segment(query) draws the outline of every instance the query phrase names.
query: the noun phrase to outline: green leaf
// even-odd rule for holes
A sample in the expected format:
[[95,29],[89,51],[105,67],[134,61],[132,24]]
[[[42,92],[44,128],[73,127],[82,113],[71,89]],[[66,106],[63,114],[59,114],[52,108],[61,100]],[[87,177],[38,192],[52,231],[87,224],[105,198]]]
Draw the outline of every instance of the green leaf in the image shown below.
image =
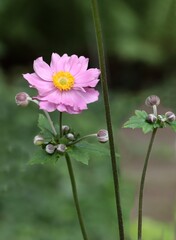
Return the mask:
[[150,124],[146,122],[143,126],[142,129],[144,133],[145,134],[151,131],[153,131],[154,126],[152,125],[154,124]]
[[174,131],[176,132],[176,121],[172,121],[174,122],[170,122],[169,124]]
[[71,148],[69,148],[67,152],[68,152],[71,158],[84,164],[88,165],[89,157],[89,156],[88,152],[81,148],[77,145],[72,146]]
[[102,144],[100,143],[91,143],[84,141],[80,142],[77,144],[73,146],[69,149],[68,148],[68,152],[70,156],[71,157],[77,161],[81,162],[85,164],[88,164],[89,159],[90,161],[91,156],[109,156],[110,154],[109,150]]
[[55,164],[57,161],[59,157],[60,156],[56,153],[55,153],[51,155],[47,154],[42,148],[40,148],[36,150],[32,157],[29,161],[28,163],[32,165],[35,164],[44,164],[48,163]]
[[143,111],[137,110],[135,112],[136,116],[140,117],[144,119],[146,119],[146,118],[148,115],[145,111],[141,110]]
[[52,130],[50,125],[47,119],[43,114],[39,114],[38,123],[38,127],[40,128],[42,136],[46,139],[49,138],[50,140],[53,136]]
[[136,110],[135,113],[135,115],[130,118],[124,125],[123,127],[126,128],[133,128],[131,129],[141,128],[144,133],[147,133],[153,130],[154,126],[155,128],[154,124],[146,122],[146,117],[149,115],[144,111]]

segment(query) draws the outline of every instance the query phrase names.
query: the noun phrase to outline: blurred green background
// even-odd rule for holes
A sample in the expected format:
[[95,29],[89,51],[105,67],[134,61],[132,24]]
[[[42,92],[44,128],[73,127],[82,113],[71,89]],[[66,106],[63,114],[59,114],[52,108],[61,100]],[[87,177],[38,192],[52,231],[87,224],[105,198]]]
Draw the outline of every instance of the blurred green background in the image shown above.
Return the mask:
[[[0,148],[0,240],[57,240],[82,239],[73,203],[69,180],[65,162],[61,161],[55,165],[29,166],[27,163],[35,150],[32,142],[33,138],[38,132],[37,126],[38,110],[33,104],[23,110],[15,105],[14,96],[20,91],[26,91],[32,95],[36,94],[35,90],[29,89],[27,84],[22,78],[22,73],[32,72],[32,61],[41,55],[48,62],[52,52],[84,55],[90,58],[90,67],[98,67],[96,44],[90,2],[77,0],[68,1],[0,0],[0,131],[1,135]],[[167,110],[176,110],[176,99],[175,95],[176,83],[176,0],[154,0],[132,1],[98,0],[103,30],[109,84],[112,115],[116,144],[120,146],[122,186],[121,186],[123,210],[128,238],[132,240],[136,238],[136,198],[144,155],[150,135],[143,136],[139,131],[128,131],[120,128],[136,108],[145,108],[143,104],[147,96],[153,94],[159,94],[162,103],[159,109],[163,115]],[[146,187],[144,207],[144,240],[155,240],[159,239],[174,240],[174,218],[176,194],[175,162],[175,134],[168,130],[158,135],[151,160]],[[116,219],[110,161],[106,158],[99,159],[92,157],[88,167],[76,162],[74,163],[80,200],[90,239],[95,240],[116,239]],[[64,115],[65,124],[72,124],[75,129],[83,134],[95,132],[100,128],[106,128],[103,103],[101,96],[99,102],[90,105],[89,110],[78,116]],[[56,114],[52,114],[53,119],[57,118]]]

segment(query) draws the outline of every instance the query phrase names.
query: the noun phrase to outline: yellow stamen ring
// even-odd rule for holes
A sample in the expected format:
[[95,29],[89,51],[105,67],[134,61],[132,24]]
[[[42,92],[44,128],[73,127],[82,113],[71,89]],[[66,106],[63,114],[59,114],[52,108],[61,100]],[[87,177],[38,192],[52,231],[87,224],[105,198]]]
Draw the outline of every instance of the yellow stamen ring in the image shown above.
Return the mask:
[[54,86],[60,90],[61,91],[67,91],[71,89],[73,87],[74,83],[74,77],[68,72],[67,72],[62,71],[58,72],[54,75],[53,75],[52,79],[53,77],[53,82]]

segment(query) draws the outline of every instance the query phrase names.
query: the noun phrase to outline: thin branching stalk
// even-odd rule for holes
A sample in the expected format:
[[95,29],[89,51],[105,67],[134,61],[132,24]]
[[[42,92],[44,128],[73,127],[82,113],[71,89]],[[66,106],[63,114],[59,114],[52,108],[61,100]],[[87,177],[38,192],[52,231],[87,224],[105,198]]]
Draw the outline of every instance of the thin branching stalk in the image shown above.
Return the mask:
[[112,170],[113,174],[114,186],[116,203],[116,207],[118,219],[118,223],[120,240],[124,240],[124,230],[122,212],[121,205],[120,192],[119,183],[119,179],[117,169],[116,158],[114,142],[111,117],[109,99],[108,90],[106,69],[104,51],[102,35],[101,26],[98,8],[97,1],[95,0],[91,0],[91,2],[93,17],[95,29],[96,38],[97,42],[98,53],[100,69],[101,69],[101,79],[102,89],[104,101],[105,110],[107,127],[108,132],[109,136],[109,141],[111,158]]
[[74,201],[77,213],[80,226],[83,237],[84,240],[88,240],[87,234],[85,228],[81,212],[79,204],[78,196],[77,191],[75,179],[73,170],[70,158],[67,152],[65,155],[66,160],[69,173],[71,182],[72,189]]
[[[57,136],[57,132],[54,126],[53,121],[52,121],[50,116],[48,112],[44,110],[43,111],[49,123],[49,125],[50,125],[54,135]],[[34,104],[39,105],[39,102],[37,100],[32,99],[29,101],[36,103]]]
[[44,112],[47,118],[52,130],[54,135],[56,136],[57,134],[57,132],[52,121],[50,116],[48,112],[44,110]]
[[149,145],[146,156],[143,169],[141,179],[139,195],[139,199],[138,214],[138,240],[142,240],[142,216],[143,200],[143,195],[145,179],[148,163],[149,159],[153,144],[157,129],[158,128],[154,128],[154,130],[153,130]]
[[84,136],[77,140],[73,142],[67,144],[67,146],[75,145],[77,143],[84,140],[85,139],[91,137],[95,137],[98,135],[94,133],[95,134],[91,134]]

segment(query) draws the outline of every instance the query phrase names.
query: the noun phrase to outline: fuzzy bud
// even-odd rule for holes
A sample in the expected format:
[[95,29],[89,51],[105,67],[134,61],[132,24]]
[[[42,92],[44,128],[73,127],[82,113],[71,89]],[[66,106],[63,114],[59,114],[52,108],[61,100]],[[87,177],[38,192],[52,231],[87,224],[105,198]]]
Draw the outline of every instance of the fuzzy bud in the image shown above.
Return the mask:
[[62,131],[63,133],[67,133],[70,129],[71,128],[67,125],[63,125],[62,127]]
[[39,146],[43,144],[44,142],[44,138],[40,135],[36,135],[34,138],[33,142],[35,146],[36,145]]
[[97,138],[99,142],[104,143],[108,141],[109,140],[108,131],[104,129],[100,129],[102,130],[99,130],[97,134]]
[[26,93],[25,92],[21,92],[19,93],[15,96],[16,105],[17,104],[19,106],[23,106],[24,107],[28,105],[30,100],[31,100],[30,96]]
[[46,144],[45,151],[49,154],[53,154],[55,150],[55,146],[52,144],[48,144],[47,146]]
[[146,119],[147,122],[150,123],[155,123],[157,121],[157,117],[153,114],[149,114]]
[[170,111],[169,111],[165,113],[165,116],[167,121],[172,122],[176,120],[176,117],[174,113]]
[[63,153],[65,152],[67,148],[65,144],[58,144],[57,149],[58,152]]
[[72,141],[75,140],[75,136],[71,133],[69,133],[66,135],[67,139],[68,139]]
[[150,107],[157,106],[160,104],[160,98],[159,97],[155,95],[150,95],[152,96],[147,97],[145,101],[145,104]]

